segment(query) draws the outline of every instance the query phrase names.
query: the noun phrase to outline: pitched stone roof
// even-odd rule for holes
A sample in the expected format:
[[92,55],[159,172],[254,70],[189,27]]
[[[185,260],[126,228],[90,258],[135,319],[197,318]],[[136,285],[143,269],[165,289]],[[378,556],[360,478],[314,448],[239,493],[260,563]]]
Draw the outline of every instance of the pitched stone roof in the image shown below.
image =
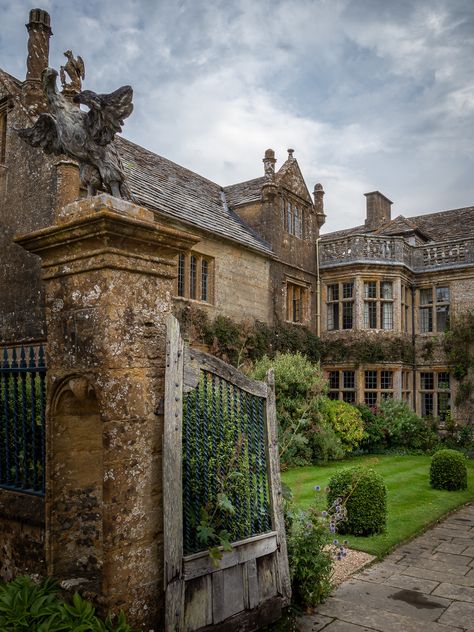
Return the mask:
[[123,161],[128,183],[132,193],[134,201],[160,213],[169,216],[210,233],[238,242],[247,247],[265,254],[272,254],[271,246],[246,224],[230,208],[223,188],[215,183],[171,161],[141,147],[121,137],[116,137],[116,144]]
[[369,232],[365,226],[366,225],[362,225],[351,228],[344,229],[327,233],[321,235],[322,240],[326,241],[339,238],[348,237],[352,235],[359,234],[363,234]]
[[433,240],[431,235],[424,232],[413,220],[400,215],[372,233],[376,235],[395,236],[402,236],[415,233],[426,241],[431,241]]
[[432,236],[434,241],[445,241],[474,236],[474,206],[470,206],[436,213],[426,214],[410,218],[422,231]]
[[418,232],[426,239],[433,242],[454,240],[474,235],[474,206],[461,208],[405,218],[401,215],[375,231],[370,231],[363,225],[322,235],[322,240],[326,241],[358,234],[399,235],[411,231]]
[[224,187],[224,192],[229,205],[233,207],[254,202],[260,201],[261,197],[261,189],[266,180],[265,176],[261,177]]

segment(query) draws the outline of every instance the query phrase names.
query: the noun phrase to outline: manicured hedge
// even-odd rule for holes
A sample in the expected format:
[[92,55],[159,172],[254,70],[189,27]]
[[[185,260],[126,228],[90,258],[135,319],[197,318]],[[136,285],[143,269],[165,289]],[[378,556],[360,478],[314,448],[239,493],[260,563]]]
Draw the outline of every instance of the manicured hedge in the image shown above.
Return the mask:
[[383,479],[375,470],[355,467],[339,471],[329,480],[329,490],[327,495],[329,512],[337,504],[344,506],[347,512],[346,519],[338,524],[337,529],[339,533],[347,533],[359,536],[365,536],[380,533],[385,530],[387,514],[386,487]]
[[434,489],[456,490],[467,489],[467,469],[464,455],[455,450],[446,449],[436,452],[432,457],[430,469],[430,484]]

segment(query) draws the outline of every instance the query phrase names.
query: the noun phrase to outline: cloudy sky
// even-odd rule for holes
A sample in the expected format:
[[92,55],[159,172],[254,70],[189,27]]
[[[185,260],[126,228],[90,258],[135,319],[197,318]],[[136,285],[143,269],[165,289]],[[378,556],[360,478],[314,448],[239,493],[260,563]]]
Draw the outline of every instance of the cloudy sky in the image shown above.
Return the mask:
[[[85,88],[104,93],[129,82],[134,88],[135,111],[124,127],[126,137],[223,185],[263,175],[262,157],[266,148],[274,148],[281,166],[289,146],[293,148],[310,190],[320,181],[326,192],[327,231],[362,223],[365,215],[365,192],[378,189],[394,201],[393,214],[413,215],[474,204],[474,0],[98,0],[64,1],[39,0],[39,5],[50,13],[54,35],[51,40],[50,65],[57,68],[64,62],[63,51],[70,48],[87,62]],[[0,66],[18,78],[24,78],[27,34],[25,26],[32,1],[0,0]]]

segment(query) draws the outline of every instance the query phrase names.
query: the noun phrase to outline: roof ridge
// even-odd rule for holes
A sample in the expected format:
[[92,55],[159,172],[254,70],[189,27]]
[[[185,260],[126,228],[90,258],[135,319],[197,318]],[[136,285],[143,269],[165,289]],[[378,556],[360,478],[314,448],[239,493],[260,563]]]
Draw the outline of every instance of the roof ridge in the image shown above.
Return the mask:
[[255,178],[247,179],[249,180],[240,181],[230,185],[226,185],[222,187],[224,190],[229,188],[234,187],[241,185],[259,181],[260,180],[264,180],[267,178],[263,175]]
[[443,211],[436,211],[431,213],[421,214],[416,216],[412,216],[411,219],[417,219],[429,217],[435,215],[450,213],[452,213],[462,211],[474,210],[474,206],[472,204],[471,206],[459,207],[460,208],[441,210]]

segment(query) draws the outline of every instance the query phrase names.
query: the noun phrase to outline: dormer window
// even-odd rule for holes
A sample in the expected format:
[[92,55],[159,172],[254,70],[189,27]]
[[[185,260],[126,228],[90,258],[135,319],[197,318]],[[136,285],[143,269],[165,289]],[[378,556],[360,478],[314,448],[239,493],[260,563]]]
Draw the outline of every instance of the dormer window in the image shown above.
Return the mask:
[[304,236],[304,208],[296,202],[287,198],[282,198],[283,202],[283,222],[286,232],[302,240]]

